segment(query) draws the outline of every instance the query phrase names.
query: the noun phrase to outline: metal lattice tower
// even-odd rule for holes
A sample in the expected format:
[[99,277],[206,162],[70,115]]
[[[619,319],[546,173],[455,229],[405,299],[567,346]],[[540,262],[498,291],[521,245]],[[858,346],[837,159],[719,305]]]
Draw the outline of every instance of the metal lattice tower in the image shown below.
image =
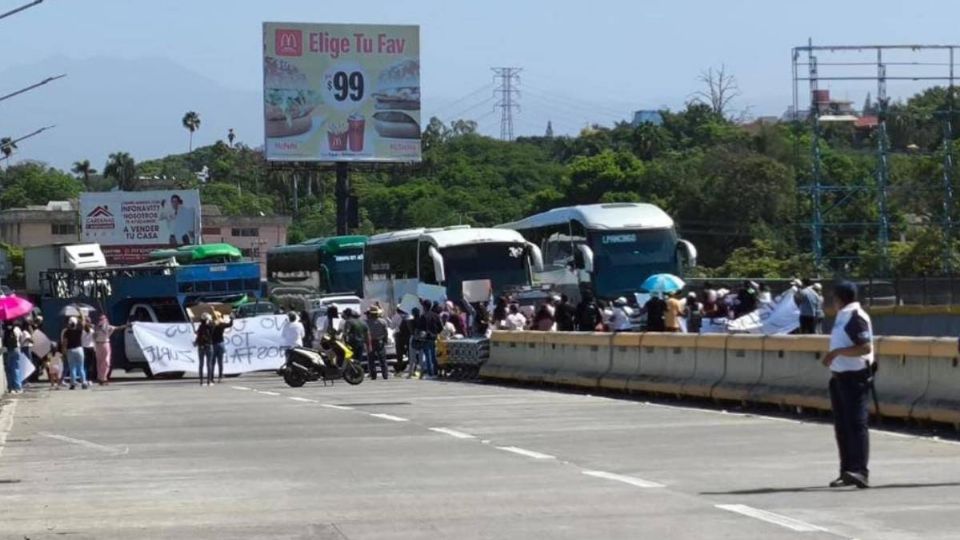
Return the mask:
[[520,79],[519,74],[523,68],[513,67],[493,67],[494,77],[498,85],[493,91],[500,96],[494,107],[501,109],[501,120],[500,139],[506,141],[513,140],[514,136],[513,121],[513,110],[520,111],[520,105],[517,101],[520,96]]
[[[847,257],[826,256],[823,235],[825,227],[844,229],[877,227],[877,246],[885,265],[889,264],[890,211],[888,197],[890,178],[889,154],[891,150],[887,130],[887,118],[890,101],[887,92],[887,81],[913,81],[948,82],[950,102],[943,128],[944,146],[943,201],[944,271],[950,272],[952,213],[954,202],[952,179],[952,159],[950,151],[954,80],[954,53],[960,45],[839,45],[815,46],[810,39],[807,45],[793,48],[793,118],[797,123],[810,122],[812,131],[810,182],[801,188],[810,194],[812,248],[817,267],[826,259],[842,259]],[[876,82],[877,100],[877,122],[874,133],[876,141],[876,156],[873,186],[867,181],[858,186],[835,185],[823,176],[821,145],[823,122],[849,122],[857,119],[846,113],[836,113],[823,109],[825,104],[818,101],[819,83],[824,82]],[[849,202],[854,195],[863,192],[872,193],[879,215],[876,223],[825,223],[824,218],[832,209]],[[884,57],[884,53],[914,54],[946,54],[947,58],[937,57],[932,61],[900,60]],[[871,53],[876,56],[858,59],[823,62],[816,55],[852,54]],[[808,110],[801,110],[800,84],[809,82],[810,97]],[[830,204],[824,209],[825,194],[832,194]],[[807,66],[807,76],[801,75],[799,66]],[[861,70],[872,68],[876,70],[872,75]],[[888,67],[896,68],[896,73],[888,74]]]

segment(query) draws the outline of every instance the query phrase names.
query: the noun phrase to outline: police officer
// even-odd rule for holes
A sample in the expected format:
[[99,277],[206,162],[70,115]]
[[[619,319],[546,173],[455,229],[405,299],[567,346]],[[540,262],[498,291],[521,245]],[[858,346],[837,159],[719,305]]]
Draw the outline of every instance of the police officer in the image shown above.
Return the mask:
[[829,389],[834,419],[836,439],[840,457],[840,476],[828,485],[835,487],[854,485],[861,489],[869,487],[869,432],[868,428],[869,410],[868,397],[872,384],[874,351],[871,320],[857,301],[857,290],[854,284],[842,281],[834,288],[834,301],[837,313],[830,339],[830,349],[821,362],[832,371]]

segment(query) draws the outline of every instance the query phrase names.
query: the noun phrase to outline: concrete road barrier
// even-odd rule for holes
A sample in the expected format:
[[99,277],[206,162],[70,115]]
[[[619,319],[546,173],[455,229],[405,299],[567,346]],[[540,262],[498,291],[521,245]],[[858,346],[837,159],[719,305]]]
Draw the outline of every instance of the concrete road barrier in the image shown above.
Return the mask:
[[[933,338],[930,342],[930,351],[928,360],[929,378],[929,383],[923,395],[913,406],[912,417],[918,420],[923,420],[948,423],[960,430],[960,360],[957,349],[957,340],[953,338]],[[885,404],[881,403],[881,409]]]
[[768,336],[764,339],[763,362],[761,377],[748,397],[749,401],[774,405],[826,410],[830,410],[830,404],[828,387],[830,376],[829,369],[822,365],[821,361],[829,346],[829,338],[825,336]]
[[490,357],[481,368],[480,377],[505,380],[527,380],[523,375],[529,363],[535,359],[539,352],[534,350],[528,350],[527,343],[527,337],[524,332],[515,332],[499,331],[492,334],[490,347],[491,345]]
[[[490,359],[481,369],[481,377],[536,383],[546,383],[629,392],[664,394],[823,410],[831,409],[828,388],[831,371],[820,363],[829,346],[829,337],[823,336],[694,335],[658,333],[579,333],[495,332],[491,341]],[[881,414],[885,417],[949,423],[960,429],[960,355],[954,338],[915,338],[882,336],[875,340],[875,354],[879,370],[875,381]]]
[[600,378],[599,387],[609,390],[622,391],[627,391],[628,381],[632,378],[637,377],[640,371],[641,353],[641,345],[644,334],[636,333],[617,333],[612,335],[611,348],[611,364],[609,370]]
[[[910,418],[915,404],[924,396],[930,381],[930,358],[932,338],[891,337],[883,336],[875,340],[875,359],[878,371],[874,381],[882,415],[886,417]],[[876,413],[875,406],[871,403],[871,412]]]
[[688,396],[704,398],[712,398],[714,390],[724,377],[726,370],[727,343],[730,336],[723,334],[697,335],[695,346],[695,365],[692,377],[683,383],[682,394]]
[[591,388],[598,388],[600,379],[610,370],[611,358],[611,347],[612,333],[602,333],[564,332],[562,333],[548,334],[543,346],[542,362],[551,366],[548,377],[545,377],[545,381],[563,385]]
[[640,368],[639,373],[627,382],[627,391],[648,392],[681,396],[684,384],[693,378],[696,365],[696,335],[686,334],[648,333],[642,337]]
[[724,376],[711,392],[713,399],[745,402],[753,389],[759,382],[762,376],[763,364],[764,336],[756,335],[729,335],[726,344],[726,359]]

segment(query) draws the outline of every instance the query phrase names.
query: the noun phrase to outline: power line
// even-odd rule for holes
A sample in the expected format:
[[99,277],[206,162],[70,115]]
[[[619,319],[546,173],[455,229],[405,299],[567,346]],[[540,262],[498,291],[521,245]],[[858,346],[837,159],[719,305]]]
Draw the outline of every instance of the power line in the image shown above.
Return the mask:
[[496,99],[492,96],[467,108],[462,110],[455,114],[450,115],[449,118],[456,119],[462,118],[465,114],[474,110],[484,105],[490,104]]
[[499,86],[494,90],[500,93],[500,99],[494,106],[501,109],[501,123],[500,136],[501,140],[513,140],[514,136],[513,115],[514,108],[519,112],[521,105],[514,100],[520,98],[520,93],[519,89],[520,79],[519,74],[523,68],[513,67],[495,67],[490,69],[492,69],[495,75],[495,79],[499,79]]
[[476,95],[492,89],[493,85],[492,83],[488,83],[459,98],[436,109],[438,117],[440,112],[446,111],[466,101]]

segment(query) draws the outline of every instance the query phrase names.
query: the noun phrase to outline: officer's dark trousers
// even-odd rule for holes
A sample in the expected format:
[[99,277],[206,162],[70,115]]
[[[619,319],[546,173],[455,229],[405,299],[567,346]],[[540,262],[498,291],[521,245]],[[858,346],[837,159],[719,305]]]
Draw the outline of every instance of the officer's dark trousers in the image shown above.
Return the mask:
[[869,432],[868,427],[869,413],[870,369],[865,369],[861,371],[834,373],[829,385],[835,428],[835,435],[839,451],[841,472],[853,472],[868,475],[869,445]]

